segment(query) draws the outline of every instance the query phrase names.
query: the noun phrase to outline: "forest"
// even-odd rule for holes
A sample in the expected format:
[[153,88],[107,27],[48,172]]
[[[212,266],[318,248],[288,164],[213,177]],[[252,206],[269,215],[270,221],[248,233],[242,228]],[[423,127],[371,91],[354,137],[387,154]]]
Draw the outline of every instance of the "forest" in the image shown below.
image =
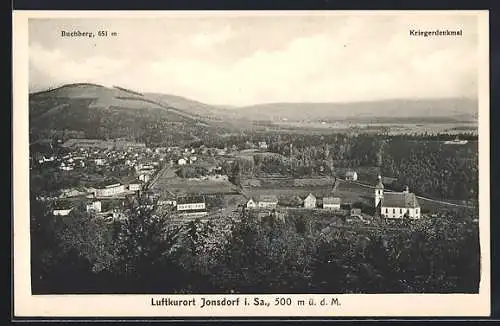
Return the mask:
[[147,198],[139,197],[126,202],[127,219],[110,223],[82,211],[75,211],[64,217],[52,216],[44,203],[31,198],[31,233],[32,287],[34,294],[78,293],[477,293],[479,284],[479,250],[478,225],[468,220],[439,218],[416,221],[402,229],[335,228],[326,233],[308,232],[302,226],[291,223],[279,223],[271,219],[263,222],[241,216],[241,221],[220,218],[206,223],[195,221],[180,225],[171,223],[169,213],[158,214],[149,206]]
[[[340,134],[324,135],[289,135],[285,133],[278,133],[259,138],[248,135],[229,137],[226,141],[227,148],[234,145],[241,149],[249,148],[253,142],[263,139],[269,144],[268,151],[278,155],[267,155],[255,154],[252,160],[240,159],[238,163],[242,174],[276,173],[297,178],[315,176],[332,176],[343,177],[342,172],[346,169],[375,168],[383,176],[396,179],[392,186],[396,189],[402,189],[408,185],[416,194],[439,199],[478,201],[478,166],[479,160],[477,139],[468,134],[460,135],[461,139],[471,139],[466,145],[446,145],[443,140],[454,139],[454,135],[426,135],[414,136],[408,135],[390,136],[363,134],[357,135]],[[362,181],[375,183],[377,175],[363,175]]]

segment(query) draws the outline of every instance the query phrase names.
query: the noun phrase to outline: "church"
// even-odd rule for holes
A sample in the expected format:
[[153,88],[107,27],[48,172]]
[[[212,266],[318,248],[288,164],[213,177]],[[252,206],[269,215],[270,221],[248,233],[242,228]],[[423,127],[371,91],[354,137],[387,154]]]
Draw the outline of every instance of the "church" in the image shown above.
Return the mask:
[[420,206],[414,193],[409,192],[408,186],[403,192],[392,192],[384,191],[384,187],[381,176],[379,175],[377,184],[375,187],[375,207],[378,215],[385,219],[401,219],[405,218],[418,219],[421,217],[421,211]]

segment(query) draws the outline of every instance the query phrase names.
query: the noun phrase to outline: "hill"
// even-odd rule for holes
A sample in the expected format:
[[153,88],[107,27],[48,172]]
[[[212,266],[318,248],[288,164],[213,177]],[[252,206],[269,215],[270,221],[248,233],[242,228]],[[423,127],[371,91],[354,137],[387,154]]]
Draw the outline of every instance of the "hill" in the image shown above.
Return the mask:
[[236,119],[240,116],[232,110],[230,110],[224,106],[218,106],[210,105],[183,97],[174,95],[154,93],[145,93],[145,96],[165,105],[169,106],[174,107],[190,114],[209,119],[214,120],[221,120],[229,118]]
[[119,87],[106,87],[99,85],[82,83],[65,85],[56,89],[30,94],[29,99],[29,115],[31,140],[57,134],[72,135],[77,134],[82,137],[102,139],[124,137],[140,141],[152,143],[177,143],[181,141],[195,140],[200,136],[215,131],[206,120],[201,117],[148,97],[138,92]]

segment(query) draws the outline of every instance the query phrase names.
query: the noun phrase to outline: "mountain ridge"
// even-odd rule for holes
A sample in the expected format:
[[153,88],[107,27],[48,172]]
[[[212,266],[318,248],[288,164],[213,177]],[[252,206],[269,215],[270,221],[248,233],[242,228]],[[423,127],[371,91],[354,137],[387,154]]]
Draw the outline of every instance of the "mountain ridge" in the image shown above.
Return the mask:
[[[424,121],[429,121],[433,118],[448,119],[452,121],[477,121],[477,100],[469,98],[408,99],[400,98],[371,101],[343,102],[277,102],[263,103],[246,106],[234,106],[212,105],[181,96],[163,93],[151,93],[132,90],[119,86],[110,87],[92,83],[70,83],[51,89],[30,93],[30,120],[56,107],[64,108],[71,105],[64,101],[89,100],[88,106],[99,108],[105,110],[110,108],[158,110],[168,110],[187,119],[205,122],[252,121],[292,121],[297,122],[312,121],[322,121],[331,122],[347,120],[372,122],[378,119],[391,119],[420,118]],[[58,98],[54,105],[44,103]]]

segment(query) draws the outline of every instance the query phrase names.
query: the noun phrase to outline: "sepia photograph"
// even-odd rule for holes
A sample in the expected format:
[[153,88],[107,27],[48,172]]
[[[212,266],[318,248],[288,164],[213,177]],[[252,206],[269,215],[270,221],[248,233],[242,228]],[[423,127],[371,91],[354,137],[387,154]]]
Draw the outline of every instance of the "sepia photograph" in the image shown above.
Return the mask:
[[[368,315],[395,310],[398,314],[421,315],[418,308],[445,309],[447,314],[489,312],[489,200],[488,35],[487,11],[369,12],[256,12],[98,13],[19,13],[14,50],[19,49],[14,71],[17,123],[14,168],[18,186],[15,219],[16,275],[28,297],[57,298],[107,297],[131,295],[154,314],[176,314],[173,308],[216,315],[228,308],[231,315],[252,314],[340,314],[355,315],[358,298],[373,305]],[[427,294],[451,299],[469,294],[451,310],[418,298]],[[90,307],[105,309],[102,301],[89,300]],[[403,309],[404,300],[392,295],[414,295]],[[74,309],[91,310],[74,303]]]

